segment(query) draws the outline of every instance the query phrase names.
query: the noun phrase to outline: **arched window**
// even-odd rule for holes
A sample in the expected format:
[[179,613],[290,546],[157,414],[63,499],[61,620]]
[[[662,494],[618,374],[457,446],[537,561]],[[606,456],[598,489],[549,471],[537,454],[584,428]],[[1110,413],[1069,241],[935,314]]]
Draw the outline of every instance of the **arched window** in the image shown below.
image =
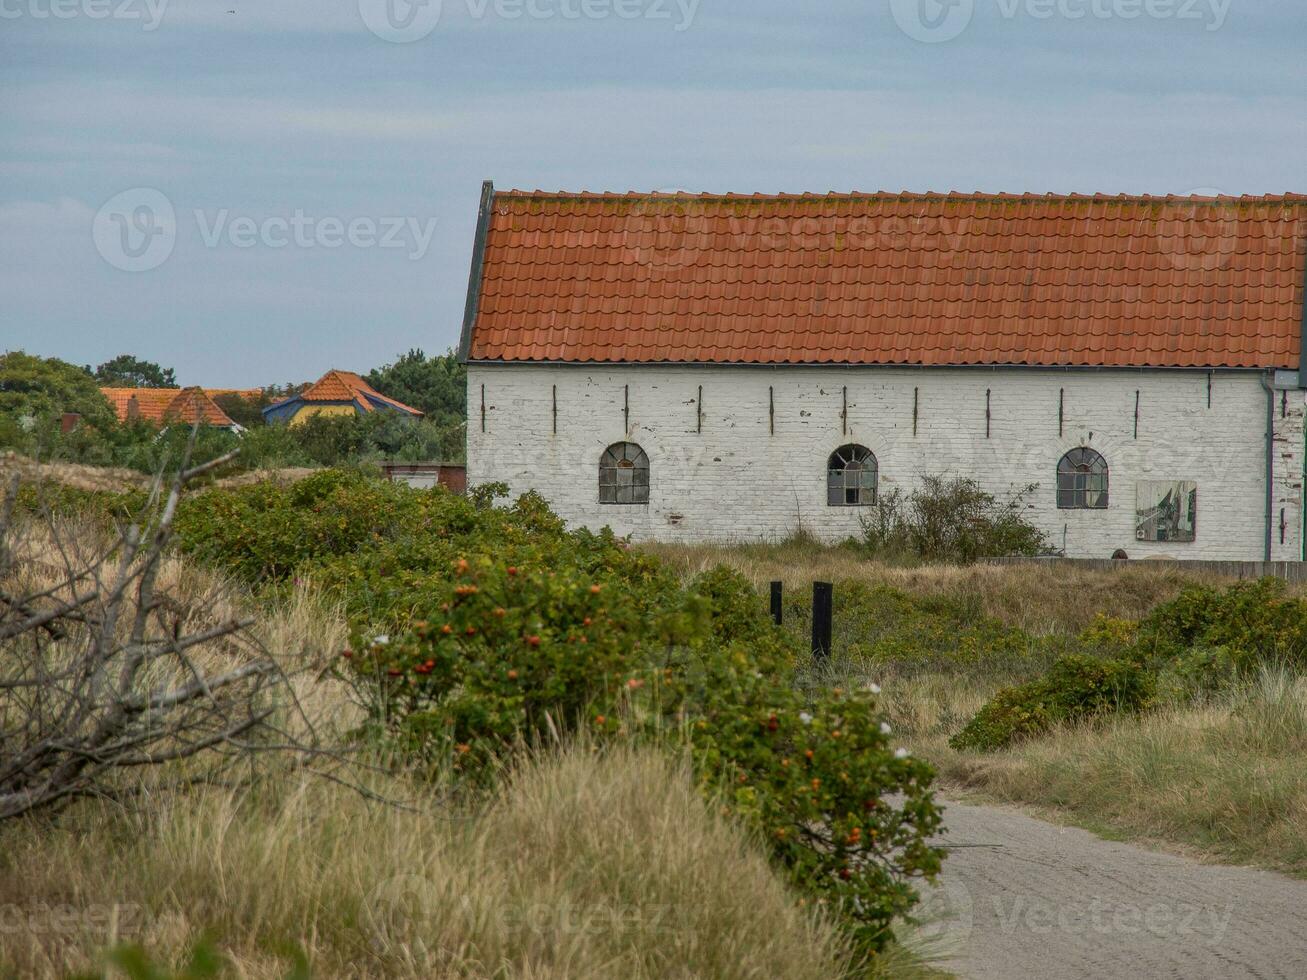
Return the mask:
[[1094,450],[1086,447],[1078,447],[1065,454],[1057,465],[1057,506],[1062,509],[1106,509],[1108,504],[1109,471],[1105,458]]
[[850,444],[839,447],[828,459],[828,506],[857,506],[874,505],[876,501],[878,468],[874,454],[864,446]]
[[645,504],[649,503],[650,481],[650,465],[647,455],[638,444],[627,442],[619,442],[608,447],[601,457],[599,469],[599,500],[601,504]]

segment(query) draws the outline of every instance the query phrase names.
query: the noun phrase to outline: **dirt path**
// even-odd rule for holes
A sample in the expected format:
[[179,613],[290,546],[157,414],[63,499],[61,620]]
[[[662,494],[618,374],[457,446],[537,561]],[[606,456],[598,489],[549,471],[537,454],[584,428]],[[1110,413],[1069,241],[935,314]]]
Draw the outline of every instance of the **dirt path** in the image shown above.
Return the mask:
[[1307,882],[1256,869],[1201,864],[1186,858],[1101,839],[1084,830],[1054,825],[1009,808],[948,803],[944,843],[954,848],[945,862],[944,882],[926,898],[927,922],[921,933],[927,951],[945,958],[940,967],[972,980],[1036,977],[1051,980],[1094,977],[1169,978],[1307,978]]

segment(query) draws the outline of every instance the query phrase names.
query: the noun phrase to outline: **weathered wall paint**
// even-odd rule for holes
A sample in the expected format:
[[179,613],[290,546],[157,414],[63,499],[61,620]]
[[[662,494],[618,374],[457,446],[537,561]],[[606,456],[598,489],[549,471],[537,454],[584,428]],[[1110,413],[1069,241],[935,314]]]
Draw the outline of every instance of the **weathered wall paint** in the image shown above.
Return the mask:
[[334,404],[330,403],[306,403],[290,418],[289,425],[296,425],[302,424],[314,416],[340,417],[351,416],[359,414],[357,407],[351,403]]
[[[1257,373],[1216,373],[1209,407],[1207,371],[1065,371],[1034,369],[797,368],[471,365],[468,374],[469,405],[479,404],[480,386],[486,385],[486,431],[468,426],[468,485],[503,480],[517,493],[536,488],[571,524],[611,528],[643,540],[754,540],[781,537],[801,527],[831,541],[860,533],[859,509],[826,506],[826,458],[846,442],[862,443],[877,455],[882,492],[898,487],[909,493],[923,474],[971,476],[1001,498],[1038,483],[1027,499],[1027,516],[1071,556],[1108,557],[1119,547],[1133,557],[1261,560],[1265,541],[1265,391]],[[1276,397],[1272,560],[1301,558],[1304,393],[1294,389]],[[1161,479],[1194,480],[1198,485],[1198,539],[1191,543],[1154,543],[1135,540],[1136,482]],[[1110,467],[1110,505],[1105,511],[1060,510],[1055,506],[1056,465],[1063,452],[1084,444],[1104,454]],[[640,443],[651,459],[652,495],[648,505],[599,505],[597,463],[606,445],[625,439]],[[624,393],[629,390],[629,428],[624,429]],[[557,433],[552,432],[554,387],[557,391]],[[1282,544],[1278,525],[1281,506],[1287,523]]]

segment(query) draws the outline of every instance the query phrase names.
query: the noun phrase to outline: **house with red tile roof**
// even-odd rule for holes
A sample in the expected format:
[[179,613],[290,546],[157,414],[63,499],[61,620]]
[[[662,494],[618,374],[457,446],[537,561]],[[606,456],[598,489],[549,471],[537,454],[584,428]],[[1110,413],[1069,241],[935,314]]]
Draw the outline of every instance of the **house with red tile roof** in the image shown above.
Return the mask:
[[314,416],[345,416],[365,414],[378,411],[390,411],[412,418],[420,418],[424,413],[376,391],[356,373],[332,369],[303,391],[263,409],[265,421],[272,423],[300,424]]
[[1056,551],[1075,556],[1303,560],[1305,281],[1307,277],[1307,196],[1220,197],[874,193],[773,195],[608,194],[500,191],[483,186],[460,350],[468,369],[468,485],[504,480],[514,492],[538,489],[569,521],[648,539],[739,540],[780,537],[801,528],[831,540],[860,535],[862,522],[892,490],[909,496],[926,475],[965,476],[1002,499],[1016,499]]
[[178,423],[192,425],[198,421],[203,424],[236,430],[240,427],[212,400],[214,393],[198,387],[178,388],[137,388],[105,387],[100,389],[112,406],[120,422],[127,423],[140,421],[159,426]]

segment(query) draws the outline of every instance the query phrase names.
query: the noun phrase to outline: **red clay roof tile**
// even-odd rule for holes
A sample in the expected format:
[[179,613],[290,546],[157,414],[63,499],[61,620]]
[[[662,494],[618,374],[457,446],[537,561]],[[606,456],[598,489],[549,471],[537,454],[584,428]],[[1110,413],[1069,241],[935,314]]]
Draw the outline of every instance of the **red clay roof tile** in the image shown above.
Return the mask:
[[1112,366],[1284,367],[1297,366],[1307,250],[1307,196],[1212,198],[941,194],[731,195],[554,194],[512,191],[493,195],[470,358],[495,361],[1013,364]]
[[338,370],[331,370],[297,397],[307,402],[353,402],[362,412],[374,411],[374,406],[369,399],[377,400],[410,415],[423,416],[423,412],[379,393],[356,373]]
[[192,425],[199,418],[206,424],[228,428],[235,423],[213,400],[207,391],[198,387],[184,388],[133,388],[107,387],[100,389],[112,406],[119,420],[125,422],[138,420],[156,424],[172,421],[182,421]]

